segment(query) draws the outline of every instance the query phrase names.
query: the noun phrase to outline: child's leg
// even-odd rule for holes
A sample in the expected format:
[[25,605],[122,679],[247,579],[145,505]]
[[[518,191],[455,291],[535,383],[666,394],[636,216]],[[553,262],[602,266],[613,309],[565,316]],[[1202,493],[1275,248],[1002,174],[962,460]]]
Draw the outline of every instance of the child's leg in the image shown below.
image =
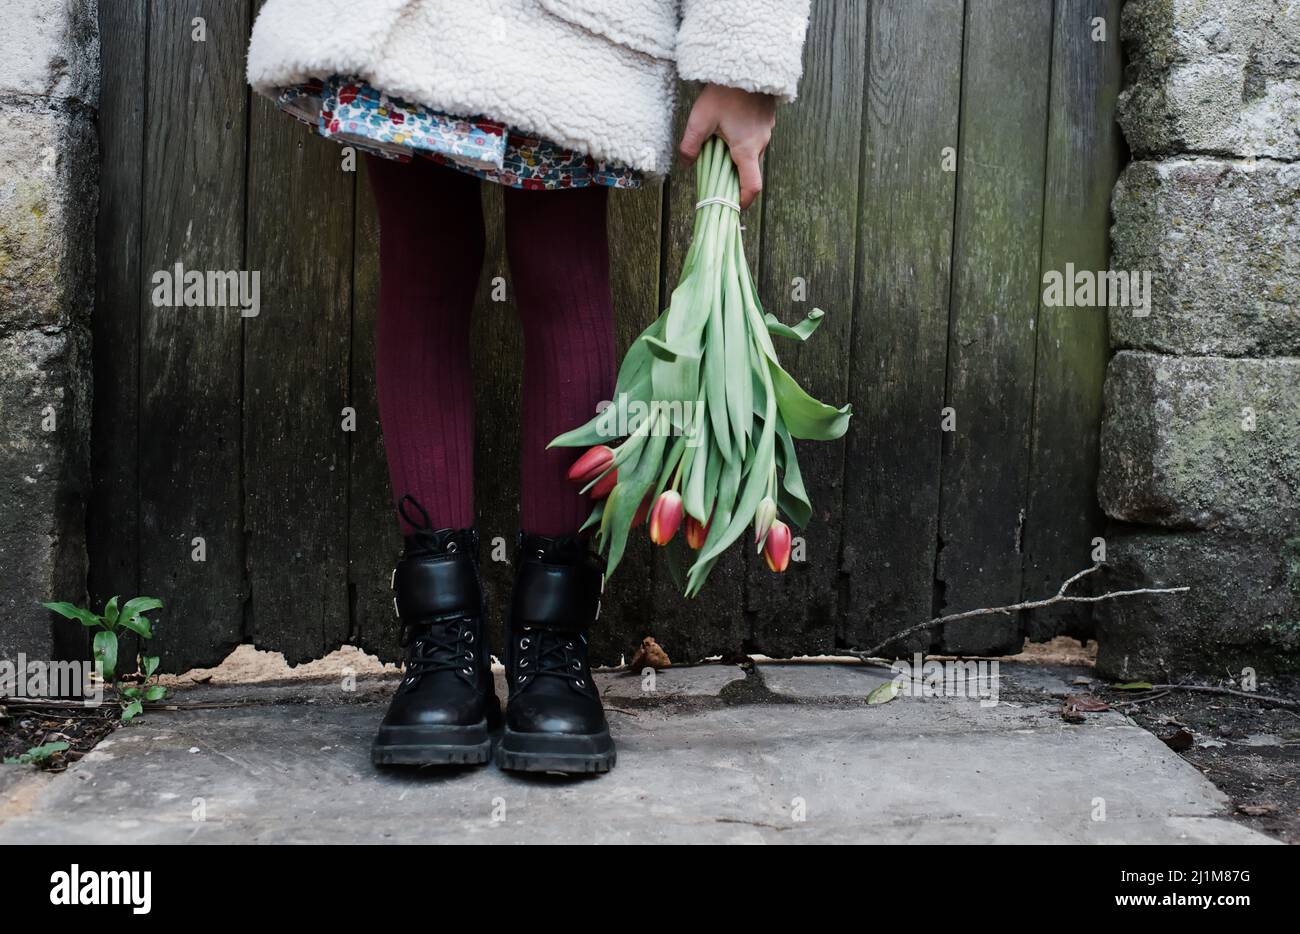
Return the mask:
[[550,439],[591,419],[599,402],[612,396],[616,367],[605,208],[607,188],[595,186],[584,189],[546,192],[505,190],[505,231],[517,308],[523,325],[525,348],[522,413],[522,467],[521,526],[528,533],[550,536],[575,533],[590,512],[591,503],[566,480],[566,472],[580,452],[573,449],[545,449]]
[[[473,395],[469,362],[469,319],[483,257],[484,237],[478,179],[420,159],[407,164],[369,157],[368,173],[379,213],[381,282],[376,335],[376,378],[382,428],[394,500],[410,493],[428,513],[433,528],[466,528],[473,525]],[[402,519],[402,532],[409,535],[413,529]]]

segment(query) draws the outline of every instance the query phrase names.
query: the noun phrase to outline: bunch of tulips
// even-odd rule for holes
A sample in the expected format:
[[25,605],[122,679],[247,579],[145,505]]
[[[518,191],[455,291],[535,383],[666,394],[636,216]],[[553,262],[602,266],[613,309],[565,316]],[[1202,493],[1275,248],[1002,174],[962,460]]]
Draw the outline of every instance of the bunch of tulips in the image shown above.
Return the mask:
[[785,571],[791,557],[792,531],[782,515],[802,528],[812,513],[797,461],[793,439],[832,440],[845,434],[852,408],[830,406],[809,396],[779,364],[772,337],[804,341],[814,332],[824,313],[816,309],[792,327],[763,312],[743,251],[738,204],[739,178],[725,143],[714,136],[704,146],[697,165],[697,203],[693,235],[680,280],[667,308],[633,343],[619,369],[614,402],[584,425],[555,438],[550,446],[587,447],[568,474],[595,503],[584,529],[598,527],[594,543],[607,558],[607,573],[612,573],[622,558],[629,532],[649,519],[649,536],[656,545],[668,545],[684,522],[686,544],[697,553],[686,575],[686,596],[696,595],[722,552],[753,525],[754,544],[773,571]]

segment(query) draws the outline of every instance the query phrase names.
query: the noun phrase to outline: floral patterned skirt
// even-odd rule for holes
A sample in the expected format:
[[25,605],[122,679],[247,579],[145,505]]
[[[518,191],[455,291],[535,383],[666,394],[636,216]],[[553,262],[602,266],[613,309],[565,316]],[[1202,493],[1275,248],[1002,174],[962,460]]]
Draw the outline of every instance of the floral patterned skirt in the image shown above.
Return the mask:
[[508,187],[542,190],[586,187],[593,184],[619,188],[638,188],[641,183],[640,172],[622,164],[597,160],[538,138],[519,133],[496,121],[452,116],[390,96],[354,78],[337,76],[283,89],[277,101],[279,107],[313,128],[322,136],[379,156],[402,161],[423,157]]

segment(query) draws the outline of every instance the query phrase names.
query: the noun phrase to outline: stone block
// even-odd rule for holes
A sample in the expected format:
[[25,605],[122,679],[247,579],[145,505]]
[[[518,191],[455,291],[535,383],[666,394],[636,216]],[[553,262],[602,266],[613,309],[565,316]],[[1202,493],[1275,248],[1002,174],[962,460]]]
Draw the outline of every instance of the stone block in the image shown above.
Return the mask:
[[0,333],[25,329],[62,328],[87,319],[93,303],[95,218],[97,207],[96,137],[91,116],[79,110],[68,111],[52,107],[0,105]]
[[1300,358],[1252,359],[1174,357],[1125,351],[1115,355],[1108,368],[1105,386],[1098,489],[1101,507],[1113,520],[1181,529],[1235,531],[1282,536],[1300,533]]
[[54,100],[74,101],[94,106],[98,98],[99,72],[99,50],[97,4],[94,0],[6,0],[3,7],[3,21],[0,25],[0,94],[29,96]]
[[1107,536],[1106,586],[1109,590],[1190,586],[1186,594],[1139,596],[1098,603],[1095,616],[1099,646],[1096,670],[1105,677],[1125,681],[1142,679],[1161,682],[1187,675],[1240,678],[1246,667],[1261,675],[1300,670],[1300,530],[1290,539],[1239,538],[1205,533],[1165,533],[1135,529],[1113,530]]
[[1300,164],[1195,159],[1130,164],[1120,178],[1113,195],[1112,270],[1151,272],[1150,308],[1147,316],[1136,316],[1132,307],[1113,307],[1109,313],[1112,345],[1176,354],[1237,356],[1300,355]]
[[1132,150],[1141,157],[1195,153],[1292,160],[1300,156],[1300,10],[1289,0],[1135,0],[1125,6],[1121,27],[1128,63],[1127,86],[1119,101],[1119,121]]
[[0,337],[0,416],[6,428],[0,436],[0,565],[4,574],[0,590],[0,657],[13,658],[21,651],[31,658],[51,658],[85,640],[79,626],[61,620],[53,625],[51,614],[39,605],[42,601],[65,600],[80,603],[85,599],[86,579],[84,500],[88,485],[90,397],[89,345],[84,329],[58,331],[20,331]]

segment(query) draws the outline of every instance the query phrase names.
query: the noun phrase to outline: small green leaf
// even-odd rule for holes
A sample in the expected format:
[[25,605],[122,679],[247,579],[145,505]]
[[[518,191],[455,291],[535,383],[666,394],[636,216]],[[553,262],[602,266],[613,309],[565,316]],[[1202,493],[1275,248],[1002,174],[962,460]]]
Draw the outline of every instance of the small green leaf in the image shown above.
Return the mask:
[[58,602],[56,603],[41,603],[42,606],[71,620],[77,621],[87,627],[96,627],[101,625],[102,621],[100,617],[89,610],[77,607],[67,602]]
[[146,639],[152,638],[150,621],[142,617],[143,613],[163,607],[162,601],[154,597],[141,596],[132,599],[122,606],[117,621],[117,625],[124,627]]
[[140,688],[135,686],[125,686],[121,688],[121,695],[129,699],[135,699],[140,697],[142,692]]
[[1126,691],[1150,691],[1153,687],[1152,683],[1144,681],[1135,681],[1126,683],[1109,685],[1112,689]]
[[110,628],[116,624],[119,614],[119,596],[114,596],[106,602],[103,617]]
[[75,620],[80,618],[80,614],[84,611],[70,603],[64,602],[42,602],[42,606],[67,618]]
[[41,764],[56,754],[67,750],[70,745],[66,742],[60,741],[46,744],[32,748],[18,757],[17,763]]
[[119,625],[123,628],[129,630],[146,639],[152,639],[151,623],[148,619],[142,616],[127,617],[123,615],[119,619]]
[[142,713],[143,708],[140,700],[134,700],[124,708],[121,717],[121,722],[128,722],[136,716]]
[[893,679],[876,687],[868,696],[867,701],[868,705],[877,705],[890,702],[900,695],[902,688],[899,680]]
[[159,666],[160,658],[156,656],[150,657],[143,657],[142,661],[144,666],[144,673],[147,678],[152,676]]
[[163,602],[159,599],[154,597],[140,596],[129,601],[121,608],[121,615],[133,615],[158,609],[163,608]]
[[103,667],[103,677],[109,681],[113,680],[116,672],[118,652],[118,638],[116,633],[108,630],[102,630],[95,634],[93,642],[94,658],[101,662]]
[[145,699],[148,701],[157,701],[162,699],[166,696],[167,690],[165,686],[156,684],[150,686],[145,693]]

